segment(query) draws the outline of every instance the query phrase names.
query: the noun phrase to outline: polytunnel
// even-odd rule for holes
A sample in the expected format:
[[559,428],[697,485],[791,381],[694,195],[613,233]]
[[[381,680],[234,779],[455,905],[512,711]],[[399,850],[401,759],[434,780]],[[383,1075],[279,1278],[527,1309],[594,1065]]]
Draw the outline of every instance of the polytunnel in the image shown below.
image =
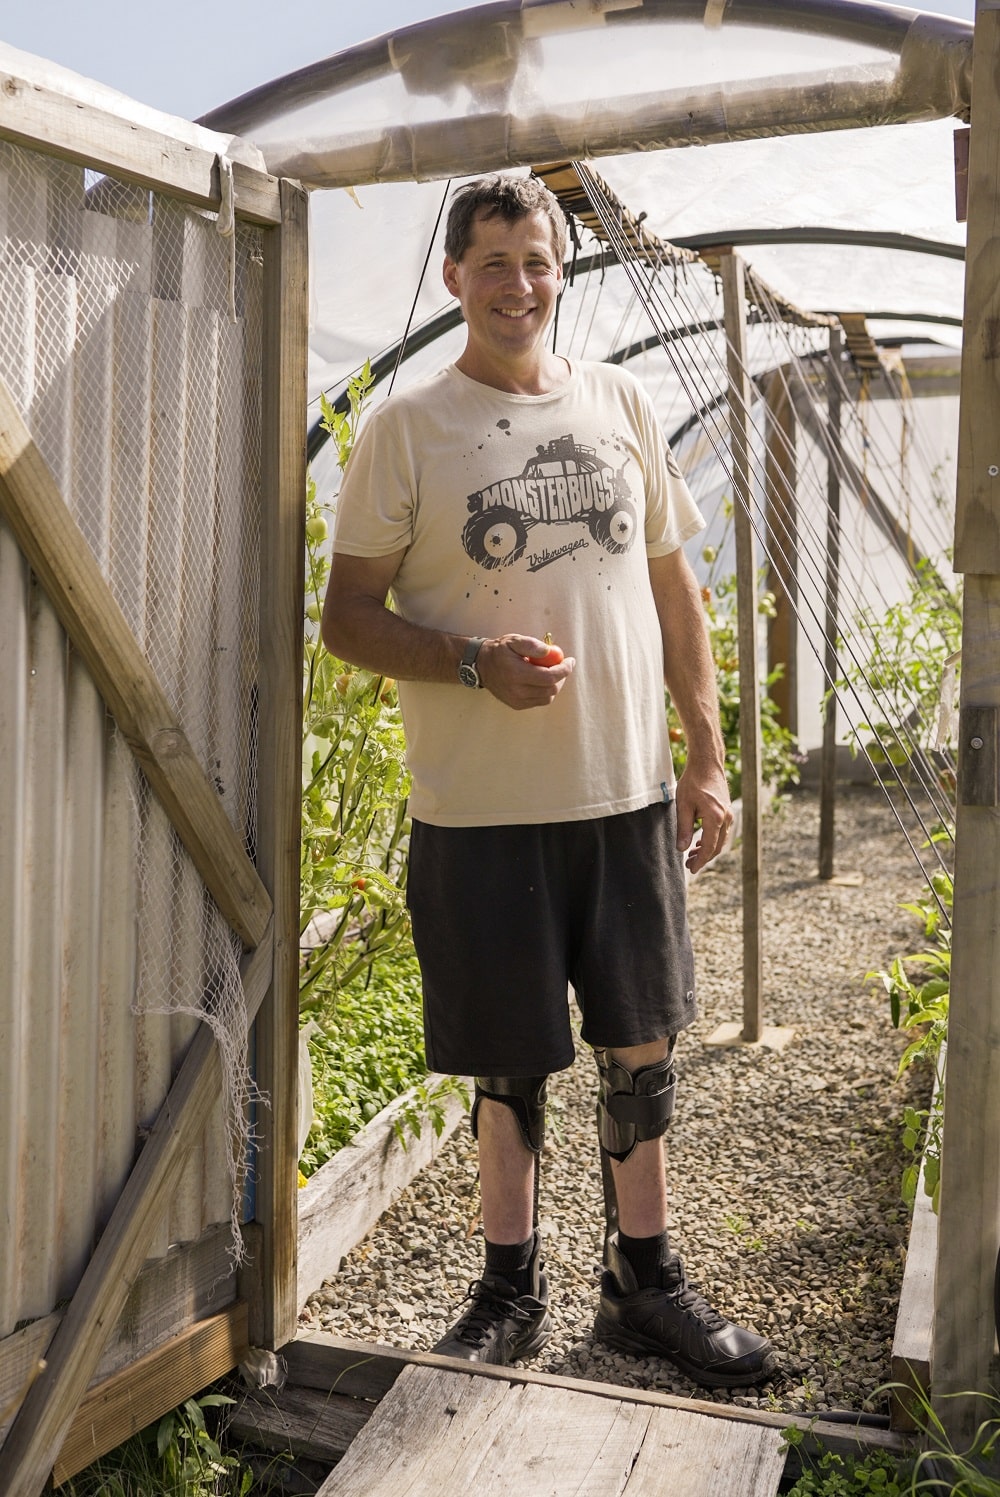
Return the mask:
[[[989,1387],[1000,1187],[997,1042],[997,627],[1000,556],[994,436],[1000,425],[994,344],[1000,313],[993,224],[1000,139],[1000,17],[986,4],[971,24],[863,0],[499,0],[355,46],[215,109],[196,125],[167,118],[53,66],[0,47],[0,131],[5,149],[40,153],[48,164],[25,217],[5,157],[0,226],[18,247],[52,244],[61,271],[81,252],[61,192],[115,218],[116,249],[84,242],[102,265],[87,293],[112,317],[98,367],[116,362],[136,266],[158,323],[163,297],[195,297],[174,332],[180,363],[135,384],[154,430],[169,430],[169,400],[182,399],[209,486],[218,485],[224,425],[235,422],[245,448],[240,479],[254,517],[192,529],[197,476],[186,479],[187,509],[167,525],[182,588],[184,547],[213,553],[220,577],[231,544],[260,615],[240,614],[232,584],[221,607],[277,643],[241,664],[240,732],[263,735],[263,782],[242,787],[237,839],[259,865],[278,912],[262,939],[269,907],[219,824],[185,827],[181,838],[250,956],[225,958],[266,1017],[257,1054],[275,1102],[257,1217],[261,1257],[238,1293],[250,1302],[252,1338],[275,1350],[295,1334],[295,1268],[293,811],[295,738],[293,616],[305,443],[321,493],[336,492],[337,464],[320,427],[320,396],[343,403],[349,380],[370,360],[376,401],[456,357],[463,333],[440,278],[444,208],[455,185],[488,171],[537,172],[561,198],[573,231],[552,346],[568,357],[626,361],[647,387],[709,526],[695,560],[707,587],[730,571],[740,579],[742,644],[785,672],[783,718],[832,777],[833,738],[853,736],[878,767],[902,744],[926,776],[931,812],[900,823],[922,862],[934,819],[957,822],[949,1101],[935,1295],[923,1365],[936,1399]],[[138,1228],[128,1261],[107,1257],[96,1273],[123,1286],[118,1301],[76,1287],[86,1239],[112,1211],[111,1196],[128,1175],[126,1119],[116,1174],[77,1234],[76,1262],[39,1268],[52,1281],[20,1305],[15,1272],[1,1276],[0,1391],[13,1393],[29,1373],[24,1407],[0,1397],[8,1461],[0,1492],[32,1492],[32,1474],[51,1466],[105,1345],[86,1308],[96,1302],[109,1329],[142,1262]],[[907,740],[904,724],[865,735],[882,704],[871,680],[832,696],[827,687],[863,673],[861,613],[903,604],[926,572],[967,581],[961,713],[932,746]],[[87,461],[82,418],[59,423],[57,380],[48,395],[48,431],[32,426],[38,386],[12,378],[39,360],[30,309],[0,368],[38,446],[66,454],[67,476]],[[175,1211],[215,1235],[196,1276],[199,1302],[211,1300],[228,1193],[186,1180]],[[165,715],[156,734],[144,719],[125,734],[145,769],[173,784],[170,756],[188,752]],[[69,1296],[66,1347],[46,1373],[35,1319]],[[750,770],[743,917],[751,928],[761,847]],[[157,1059],[164,1089],[191,1033],[184,1009]],[[175,374],[196,365],[211,371],[210,422]],[[13,267],[24,308],[44,280],[28,252]],[[171,1223],[141,1238],[165,1284]],[[757,620],[758,567],[777,603],[767,628]],[[79,381],[100,414],[128,403],[92,384]],[[304,295],[305,207],[298,184],[309,192],[308,349]],[[224,1360],[247,1330],[230,1309]],[[962,1399],[945,1416],[959,1432],[974,1416]],[[127,1377],[127,1337],[118,1330],[116,1380]],[[183,867],[176,845],[160,841],[160,866]],[[743,947],[748,987],[758,982],[752,938]],[[241,388],[229,407],[221,396],[228,367]],[[238,875],[245,891],[227,902],[220,887]],[[129,802],[122,779],[122,817],[153,815]],[[234,740],[225,752],[254,756],[260,745]],[[20,483],[4,452],[3,492]],[[178,612],[174,646],[191,650]],[[203,774],[219,782],[206,739]],[[25,520],[20,545],[37,566]],[[136,605],[123,570],[124,608]]]

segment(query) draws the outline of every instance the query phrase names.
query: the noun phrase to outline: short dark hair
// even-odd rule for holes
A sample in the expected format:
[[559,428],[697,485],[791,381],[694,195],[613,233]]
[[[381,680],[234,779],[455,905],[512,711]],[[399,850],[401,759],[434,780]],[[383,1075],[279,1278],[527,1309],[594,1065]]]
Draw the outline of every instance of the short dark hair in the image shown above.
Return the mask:
[[557,197],[539,180],[533,177],[495,174],[478,179],[459,188],[453,196],[446,225],[445,254],[456,263],[460,261],[470,246],[475,218],[478,214],[487,219],[499,217],[509,223],[513,223],[536,211],[544,214],[551,224],[555,251],[560,264],[565,260],[568,234],[566,219]]

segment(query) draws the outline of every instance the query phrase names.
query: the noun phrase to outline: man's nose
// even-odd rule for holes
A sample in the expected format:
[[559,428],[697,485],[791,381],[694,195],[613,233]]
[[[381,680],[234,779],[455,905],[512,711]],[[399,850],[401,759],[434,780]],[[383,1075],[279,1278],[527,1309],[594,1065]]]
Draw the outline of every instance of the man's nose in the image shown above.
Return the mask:
[[522,295],[530,292],[532,283],[526,267],[512,264],[508,268],[507,287]]

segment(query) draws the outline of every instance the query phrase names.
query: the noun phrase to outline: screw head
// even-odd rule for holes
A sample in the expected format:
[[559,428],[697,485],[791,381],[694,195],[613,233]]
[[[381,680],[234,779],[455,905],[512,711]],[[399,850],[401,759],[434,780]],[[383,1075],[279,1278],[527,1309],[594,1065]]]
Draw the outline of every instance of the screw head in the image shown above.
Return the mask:
[[981,750],[984,745],[984,740],[978,736],[973,736],[970,741],[970,747],[974,750]]
[[991,464],[988,469],[988,473],[990,477],[996,477],[1000,472],[1000,466],[995,464]]

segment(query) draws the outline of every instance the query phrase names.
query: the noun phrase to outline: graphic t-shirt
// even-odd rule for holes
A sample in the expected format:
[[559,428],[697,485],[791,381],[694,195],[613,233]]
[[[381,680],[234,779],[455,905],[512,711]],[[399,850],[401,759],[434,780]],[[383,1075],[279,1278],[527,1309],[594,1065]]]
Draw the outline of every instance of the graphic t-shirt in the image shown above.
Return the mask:
[[525,396],[501,392],[470,379],[452,366],[386,402],[366,418],[347,468],[338,505],[334,547],[347,555],[376,556],[406,550],[391,592],[399,614],[419,625],[488,639],[509,632],[552,638],[577,665],[552,705],[514,712],[487,692],[449,683],[399,682],[413,786],[409,809],[418,820],[444,826],[554,822],[632,811],[671,795],[674,781],[664,704],[661,636],[648,574],[647,557],[669,554],[704,525],[667,445],[650,402],[638,381],[616,366],[575,362],[568,381],[547,395]]

